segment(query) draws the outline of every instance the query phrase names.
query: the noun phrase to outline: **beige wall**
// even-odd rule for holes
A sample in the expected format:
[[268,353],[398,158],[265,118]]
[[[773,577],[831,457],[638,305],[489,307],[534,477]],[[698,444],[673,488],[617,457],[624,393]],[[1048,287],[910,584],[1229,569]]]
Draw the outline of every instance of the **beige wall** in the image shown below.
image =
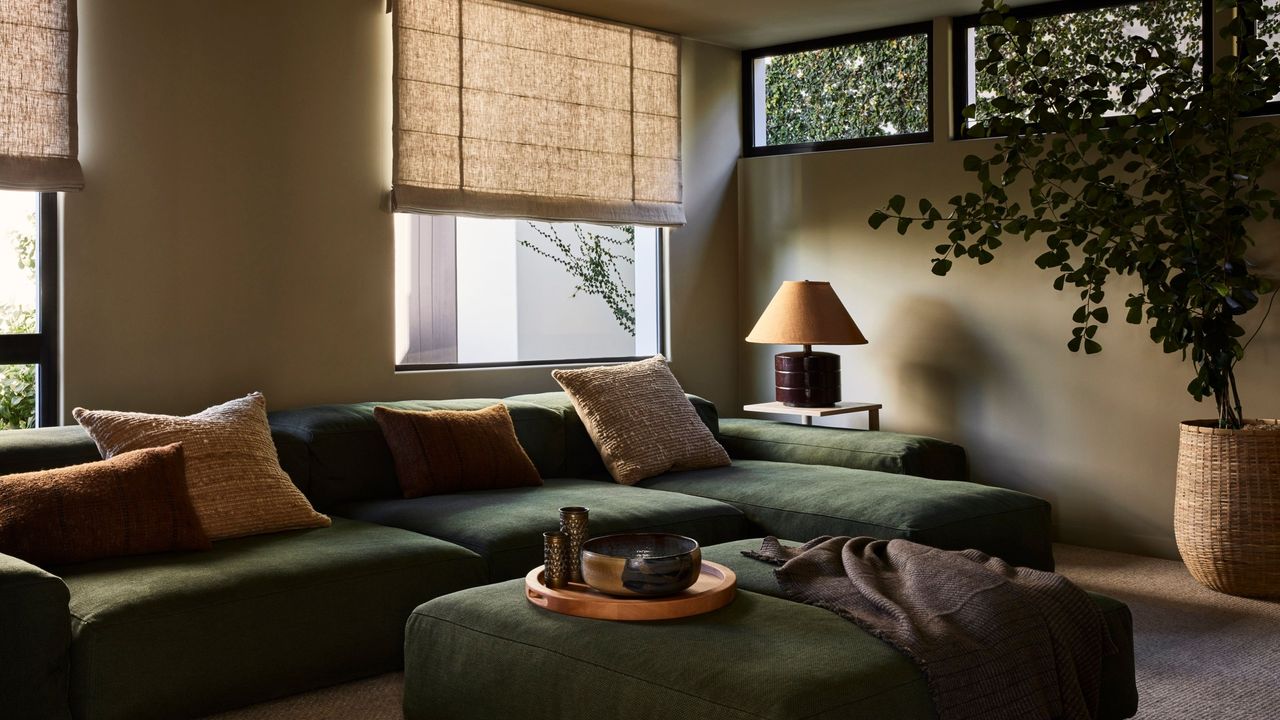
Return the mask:
[[[397,374],[393,371],[392,218],[380,206],[390,178],[390,22],[382,0],[225,0],[221,1],[80,0],[80,144],[87,189],[65,197],[63,405],[184,413],[260,388],[274,407],[374,399],[489,396],[556,388],[547,368]],[[684,153],[689,225],[673,234],[670,255],[671,333],[674,368],[688,389],[729,405],[734,401],[736,245],[736,53],[688,41],[686,51]]]
[[729,414],[737,404],[737,353],[740,340],[736,327],[738,288],[738,210],[737,161],[741,151],[739,52],[688,40],[683,44],[682,106],[685,115],[682,132],[686,226],[672,232],[668,258],[670,285],[669,317],[673,366],[686,390],[712,399],[724,414]]
[[[959,261],[947,279],[931,275],[929,260],[944,235],[916,230],[901,238],[888,226],[872,232],[866,218],[895,193],[907,194],[911,208],[922,195],[939,202],[973,187],[961,168],[963,155],[988,151],[986,141],[941,141],[930,144],[748,159],[739,164],[741,300],[739,330],[744,336],[783,279],[829,279],[870,341],[866,346],[822,349],[841,352],[845,399],[884,402],[883,427],[938,436],[967,446],[976,479],[1046,497],[1053,503],[1059,536],[1068,542],[1176,557],[1172,523],[1178,421],[1214,415],[1212,404],[1196,404],[1184,391],[1192,370],[1149,341],[1145,329],[1123,323],[1126,286],[1119,282],[1110,288],[1111,324],[1100,332],[1105,351],[1092,357],[1067,352],[1075,296],[1052,291],[1053,274],[1035,268],[1036,245],[1009,240],[994,263],[983,267]],[[1240,378],[1248,413],[1269,418],[1280,414],[1280,322],[1273,318],[1250,350]],[[743,398],[772,399],[771,358],[781,347],[741,345],[740,377]],[[1274,228],[1267,229],[1257,256],[1280,270]]]

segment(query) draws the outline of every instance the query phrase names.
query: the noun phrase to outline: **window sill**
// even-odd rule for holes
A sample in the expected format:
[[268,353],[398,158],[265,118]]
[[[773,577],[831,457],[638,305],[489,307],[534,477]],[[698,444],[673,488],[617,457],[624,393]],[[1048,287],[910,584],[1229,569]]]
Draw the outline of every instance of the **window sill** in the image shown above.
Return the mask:
[[431,372],[469,370],[493,370],[544,367],[558,367],[608,365],[644,360],[651,356],[636,356],[632,357],[617,357],[574,359],[559,359],[497,362],[485,363],[451,363],[429,364],[396,364],[394,369],[396,373],[409,372]]

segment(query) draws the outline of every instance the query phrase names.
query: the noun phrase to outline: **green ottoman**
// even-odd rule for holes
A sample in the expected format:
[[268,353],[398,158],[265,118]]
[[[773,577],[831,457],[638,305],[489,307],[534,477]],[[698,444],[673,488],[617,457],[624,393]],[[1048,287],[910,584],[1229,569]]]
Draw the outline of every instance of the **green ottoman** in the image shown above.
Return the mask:
[[[739,594],[732,604],[712,613],[678,620],[634,623],[592,620],[555,614],[535,607],[525,600],[522,579],[457,592],[420,605],[408,619],[405,648],[405,720],[486,719],[508,717],[578,720],[660,718],[675,720],[894,718],[900,720],[935,717],[927,685],[915,665],[904,656],[831,612],[780,598],[770,568],[740,555],[739,550],[760,546],[756,539],[704,548],[704,557],[730,566],[739,572]],[[1107,671],[1103,718],[1128,718],[1137,710],[1131,651],[1127,665]],[[1118,623],[1128,620],[1126,607],[1106,600]],[[1130,633],[1116,641],[1131,648]]]

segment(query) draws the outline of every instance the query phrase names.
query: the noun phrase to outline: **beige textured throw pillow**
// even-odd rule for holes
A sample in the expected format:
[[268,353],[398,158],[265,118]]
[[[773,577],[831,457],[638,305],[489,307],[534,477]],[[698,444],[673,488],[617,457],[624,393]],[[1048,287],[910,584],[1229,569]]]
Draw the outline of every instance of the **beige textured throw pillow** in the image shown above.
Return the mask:
[[317,513],[280,467],[267,420],[265,398],[257,392],[185,417],[126,412],[73,409],[73,416],[88,431],[105,459],[129,451],[181,442],[184,450],[188,491],[202,526],[211,541],[302,528],[325,527],[331,524],[327,516]]
[[618,483],[630,485],[665,472],[727,466],[731,459],[701,420],[661,355],[645,360],[613,366],[554,371],[553,376],[568,394],[611,474]]

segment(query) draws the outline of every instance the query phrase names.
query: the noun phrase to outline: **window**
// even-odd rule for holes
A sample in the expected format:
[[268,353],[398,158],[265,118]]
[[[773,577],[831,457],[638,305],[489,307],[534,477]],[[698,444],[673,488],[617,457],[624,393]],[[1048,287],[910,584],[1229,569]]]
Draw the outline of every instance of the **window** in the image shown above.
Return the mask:
[[744,141],[745,155],[752,156],[931,141],[931,89],[932,41],[931,24],[922,23],[743,52]]
[[[1259,23],[1250,23],[1249,29],[1254,36],[1264,42],[1269,50],[1276,51],[1280,45],[1280,3],[1275,0],[1268,0],[1262,4],[1267,15]],[[1249,114],[1260,115],[1280,114],[1280,95],[1276,95],[1258,111]]]
[[56,213],[57,195],[52,193],[0,191],[0,431],[57,424],[56,355],[57,241]]
[[[1120,61],[1137,73],[1141,70],[1132,64],[1132,42],[1135,38],[1156,37],[1167,43],[1176,43],[1193,62],[1194,71],[1203,72],[1209,67],[1210,3],[1205,0],[1145,0],[1141,2],[1117,2],[1113,0],[1066,0],[1018,9],[1017,16],[1031,21],[1040,41],[1032,51],[1047,50],[1050,57],[1050,69],[1063,77],[1072,77],[1085,73],[1085,56],[1092,53],[1106,60]],[[966,136],[968,130],[992,115],[991,100],[1000,96],[1017,97],[1020,89],[1001,84],[997,78],[975,72],[976,55],[988,51],[985,39],[991,29],[980,27],[980,14],[954,20],[956,124],[958,138]],[[964,106],[975,105],[974,118],[966,118],[961,113]],[[1116,77],[1117,85],[1130,78]]]
[[594,225],[586,223],[396,214],[396,361],[398,370],[496,366],[581,361],[629,360],[662,352],[661,257],[660,230],[651,227]]

